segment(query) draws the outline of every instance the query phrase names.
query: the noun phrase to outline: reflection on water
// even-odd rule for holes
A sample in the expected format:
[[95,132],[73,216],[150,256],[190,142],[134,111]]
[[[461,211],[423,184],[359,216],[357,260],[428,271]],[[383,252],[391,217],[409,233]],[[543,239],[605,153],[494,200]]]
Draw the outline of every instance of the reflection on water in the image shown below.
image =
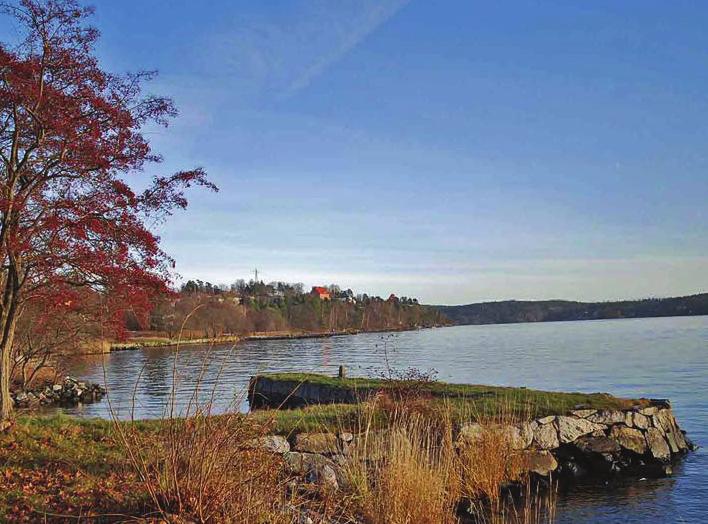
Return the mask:
[[[670,398],[680,422],[696,443],[706,443],[708,434],[708,317],[673,318],[454,327],[388,335],[369,334],[321,339],[262,341],[213,348],[184,346],[178,353],[171,349],[159,348],[78,359],[70,365],[73,376],[106,383],[113,408],[121,416],[127,416],[134,403],[136,418],[161,416],[173,387],[172,378],[175,363],[178,379],[175,385],[178,411],[184,409],[198,380],[201,384],[200,397],[206,400],[217,382],[215,404],[221,410],[241,398],[250,376],[260,371],[316,371],[336,374],[339,364],[345,365],[351,375],[375,373],[384,369],[387,359],[394,368],[414,367],[437,370],[441,380],[591,392],[606,391],[617,395]],[[708,491],[703,478],[708,459],[703,449],[691,455],[672,479],[614,484],[610,487],[578,486],[559,498],[558,522],[708,522]],[[106,402],[66,410],[72,413],[87,416],[109,416]],[[211,363],[203,370],[204,356],[210,351]]]

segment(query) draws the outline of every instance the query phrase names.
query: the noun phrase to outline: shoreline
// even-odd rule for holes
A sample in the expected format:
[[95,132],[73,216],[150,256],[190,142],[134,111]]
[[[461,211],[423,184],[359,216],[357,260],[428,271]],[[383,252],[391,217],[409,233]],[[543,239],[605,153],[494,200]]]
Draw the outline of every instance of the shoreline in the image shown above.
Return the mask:
[[233,343],[235,345],[245,342],[255,341],[282,340],[313,339],[374,333],[396,333],[443,327],[452,327],[445,325],[435,325],[437,326],[374,330],[353,330],[318,332],[306,332],[284,333],[280,332],[266,333],[258,333],[247,335],[233,335],[220,337],[176,340],[172,339],[157,340],[149,338],[142,343],[139,338],[132,341],[110,343],[108,351],[77,353],[77,355],[86,355],[107,354],[124,351],[133,351],[143,349],[174,347],[188,345],[212,345]]
[[[433,466],[434,479],[422,489],[437,486],[437,482],[463,475],[471,489],[460,491],[449,484],[450,511],[465,523],[479,522],[466,505],[483,504],[486,496],[513,496],[524,489],[572,486],[580,481],[606,485],[616,479],[642,480],[672,476],[674,467],[695,447],[676,421],[668,399],[625,399],[603,394],[582,394],[445,383],[427,384],[410,383],[411,391],[430,390],[430,397],[400,397],[393,406],[377,397],[351,404],[331,404],[334,388],[363,392],[367,387],[382,391],[400,388],[401,383],[354,377],[341,379],[323,375],[277,374],[266,376],[287,387],[288,395],[309,396],[306,407],[257,410],[247,414],[226,414],[190,419],[172,418],[122,421],[57,415],[48,417],[27,413],[17,419],[14,430],[0,435],[5,460],[14,473],[0,479],[0,521],[2,505],[19,504],[32,516],[39,511],[56,512],[51,499],[33,499],[37,486],[41,495],[58,485],[62,502],[67,497],[80,497],[83,510],[143,516],[151,510],[144,483],[139,482],[140,463],[131,460],[126,450],[137,446],[155,466],[165,462],[155,443],[173,451],[188,464],[193,454],[209,448],[208,460],[216,460],[228,453],[223,472],[232,474],[232,459],[238,459],[251,489],[265,489],[269,498],[278,493],[284,497],[303,496],[314,503],[312,515],[317,515],[317,501],[333,495],[360,495],[355,479],[375,487],[389,470],[380,467],[407,458],[404,470],[393,470],[402,475],[398,490],[409,486],[417,494],[422,486],[404,482],[411,467]],[[54,468],[45,468],[41,479],[35,475],[29,491],[25,481],[43,460],[47,464],[61,463],[61,477],[53,478]],[[286,484],[261,484],[269,477],[257,475],[259,464],[267,464]],[[539,408],[521,415],[508,404],[511,398]],[[456,400],[473,406],[486,399],[491,409],[456,409]],[[86,505],[85,488],[87,481],[98,495],[91,508]],[[428,455],[430,438],[448,443],[438,448],[440,455]],[[327,386],[331,391],[303,392],[297,384]],[[404,443],[421,454],[400,455],[400,441]],[[494,471],[493,475],[477,481],[470,471]],[[134,504],[109,488],[118,482]],[[426,411],[397,411],[402,407],[415,408],[426,398]],[[531,501],[543,510],[544,500],[536,498]],[[211,447],[216,437],[225,444]],[[202,471],[201,461],[195,461],[196,471]],[[183,446],[196,438],[195,447]],[[7,493],[23,493],[14,498]]]

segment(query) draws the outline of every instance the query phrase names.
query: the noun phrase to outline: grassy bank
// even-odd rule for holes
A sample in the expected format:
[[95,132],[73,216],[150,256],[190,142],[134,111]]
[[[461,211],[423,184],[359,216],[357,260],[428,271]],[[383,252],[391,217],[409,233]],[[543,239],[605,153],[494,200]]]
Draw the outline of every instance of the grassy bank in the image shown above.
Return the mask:
[[[646,400],[618,398],[607,393],[585,393],[544,391],[525,388],[505,387],[482,385],[454,384],[427,380],[419,381],[366,378],[339,378],[320,374],[300,373],[268,373],[257,376],[288,385],[288,390],[294,390],[297,386],[310,384],[357,392],[384,392],[391,396],[405,400],[425,399],[432,408],[450,410],[455,421],[473,419],[477,417],[489,418],[503,412],[525,417],[537,417],[564,414],[581,406],[588,409],[604,409],[609,410],[626,409],[634,405],[647,404]],[[323,405],[316,408],[324,420],[346,419],[357,411],[356,407],[344,405],[334,407]],[[291,414],[286,411],[282,418],[310,420],[310,416],[297,410]]]
[[[235,413],[210,417],[207,409],[190,418],[116,423],[104,420],[85,420],[64,416],[20,415],[11,431],[0,435],[0,522],[120,522],[146,516],[163,518],[169,514],[181,514],[197,522],[292,523],[300,517],[282,513],[283,506],[327,516],[330,522],[395,523],[422,523],[457,522],[457,501],[481,496],[486,500],[496,501],[503,484],[523,479],[518,456],[495,428],[497,419],[516,420],[533,416],[561,413],[581,404],[594,408],[616,409],[639,402],[603,394],[559,393],[523,389],[434,383],[406,383],[353,378],[341,380],[317,375],[276,375],[297,382],[309,380],[353,388],[370,387],[385,391],[374,400],[355,405],[318,405],[292,410],[262,410],[246,415]],[[362,443],[343,470],[350,485],[334,495],[321,487],[300,486],[293,490],[293,477],[284,460],[262,449],[254,449],[251,443],[267,435],[279,434],[290,437],[303,431],[339,434],[344,430],[359,435]],[[459,449],[451,445],[457,424],[471,419],[489,425],[480,447]],[[526,519],[495,518],[494,522],[538,522]],[[436,511],[423,514],[409,512],[433,505]]]

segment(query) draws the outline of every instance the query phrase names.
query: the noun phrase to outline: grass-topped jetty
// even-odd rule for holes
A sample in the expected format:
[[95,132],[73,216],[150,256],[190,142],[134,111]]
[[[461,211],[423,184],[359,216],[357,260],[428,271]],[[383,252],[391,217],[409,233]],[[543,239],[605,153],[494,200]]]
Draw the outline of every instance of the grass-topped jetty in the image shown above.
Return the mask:
[[249,401],[252,408],[288,408],[327,404],[357,404],[381,394],[397,397],[410,396],[424,397],[438,404],[445,403],[459,412],[490,416],[506,411],[531,416],[561,415],[573,409],[617,410],[648,406],[649,399],[627,399],[615,397],[607,393],[570,393],[535,390],[522,387],[509,387],[447,383],[426,379],[398,379],[333,376],[309,373],[266,373],[253,376],[249,385]]
[[[478,522],[521,523],[551,522],[554,509],[554,490],[543,487],[582,476],[606,479],[620,475],[643,477],[669,475],[672,463],[692,447],[674,418],[667,401],[618,398],[605,393],[564,393],[479,385],[447,384],[423,379],[405,380],[336,377],[293,373],[258,375],[252,379],[249,394],[253,403],[272,408],[212,415],[210,405],[195,407],[186,418],[172,417],[148,421],[112,421],[21,414],[9,431],[0,434],[0,522],[126,521],[148,518],[147,522],[293,523],[297,522],[437,524]],[[509,485],[533,492],[537,495],[520,499],[509,496]]]

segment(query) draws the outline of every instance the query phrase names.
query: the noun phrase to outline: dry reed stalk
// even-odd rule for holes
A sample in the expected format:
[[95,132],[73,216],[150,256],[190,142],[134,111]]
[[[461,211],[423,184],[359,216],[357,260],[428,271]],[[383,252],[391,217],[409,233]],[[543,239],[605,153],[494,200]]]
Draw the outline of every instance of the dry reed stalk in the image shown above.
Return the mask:
[[456,522],[455,509],[458,498],[454,464],[455,452],[451,437],[452,424],[448,424],[446,430],[441,430],[439,424],[431,425],[426,418],[406,411],[393,415],[388,428],[382,432],[370,431],[374,407],[361,420],[361,432],[346,469],[359,513],[369,524],[442,524]]
[[238,411],[242,398],[236,398],[224,414],[213,415],[215,393],[228,353],[221,364],[213,388],[206,401],[200,401],[200,389],[204,375],[211,362],[211,350],[206,353],[194,389],[184,412],[176,413],[179,345],[176,350],[172,373],[172,391],[164,414],[156,431],[147,431],[136,424],[132,417],[135,401],[134,397],[130,422],[121,422],[111,407],[117,440],[125,451],[129,463],[137,474],[148,496],[148,511],[169,520],[173,515],[198,522],[253,524],[270,523],[291,523],[295,517],[283,509],[288,503],[286,484],[282,459],[257,444],[258,439],[269,432],[268,424],[258,424]]

